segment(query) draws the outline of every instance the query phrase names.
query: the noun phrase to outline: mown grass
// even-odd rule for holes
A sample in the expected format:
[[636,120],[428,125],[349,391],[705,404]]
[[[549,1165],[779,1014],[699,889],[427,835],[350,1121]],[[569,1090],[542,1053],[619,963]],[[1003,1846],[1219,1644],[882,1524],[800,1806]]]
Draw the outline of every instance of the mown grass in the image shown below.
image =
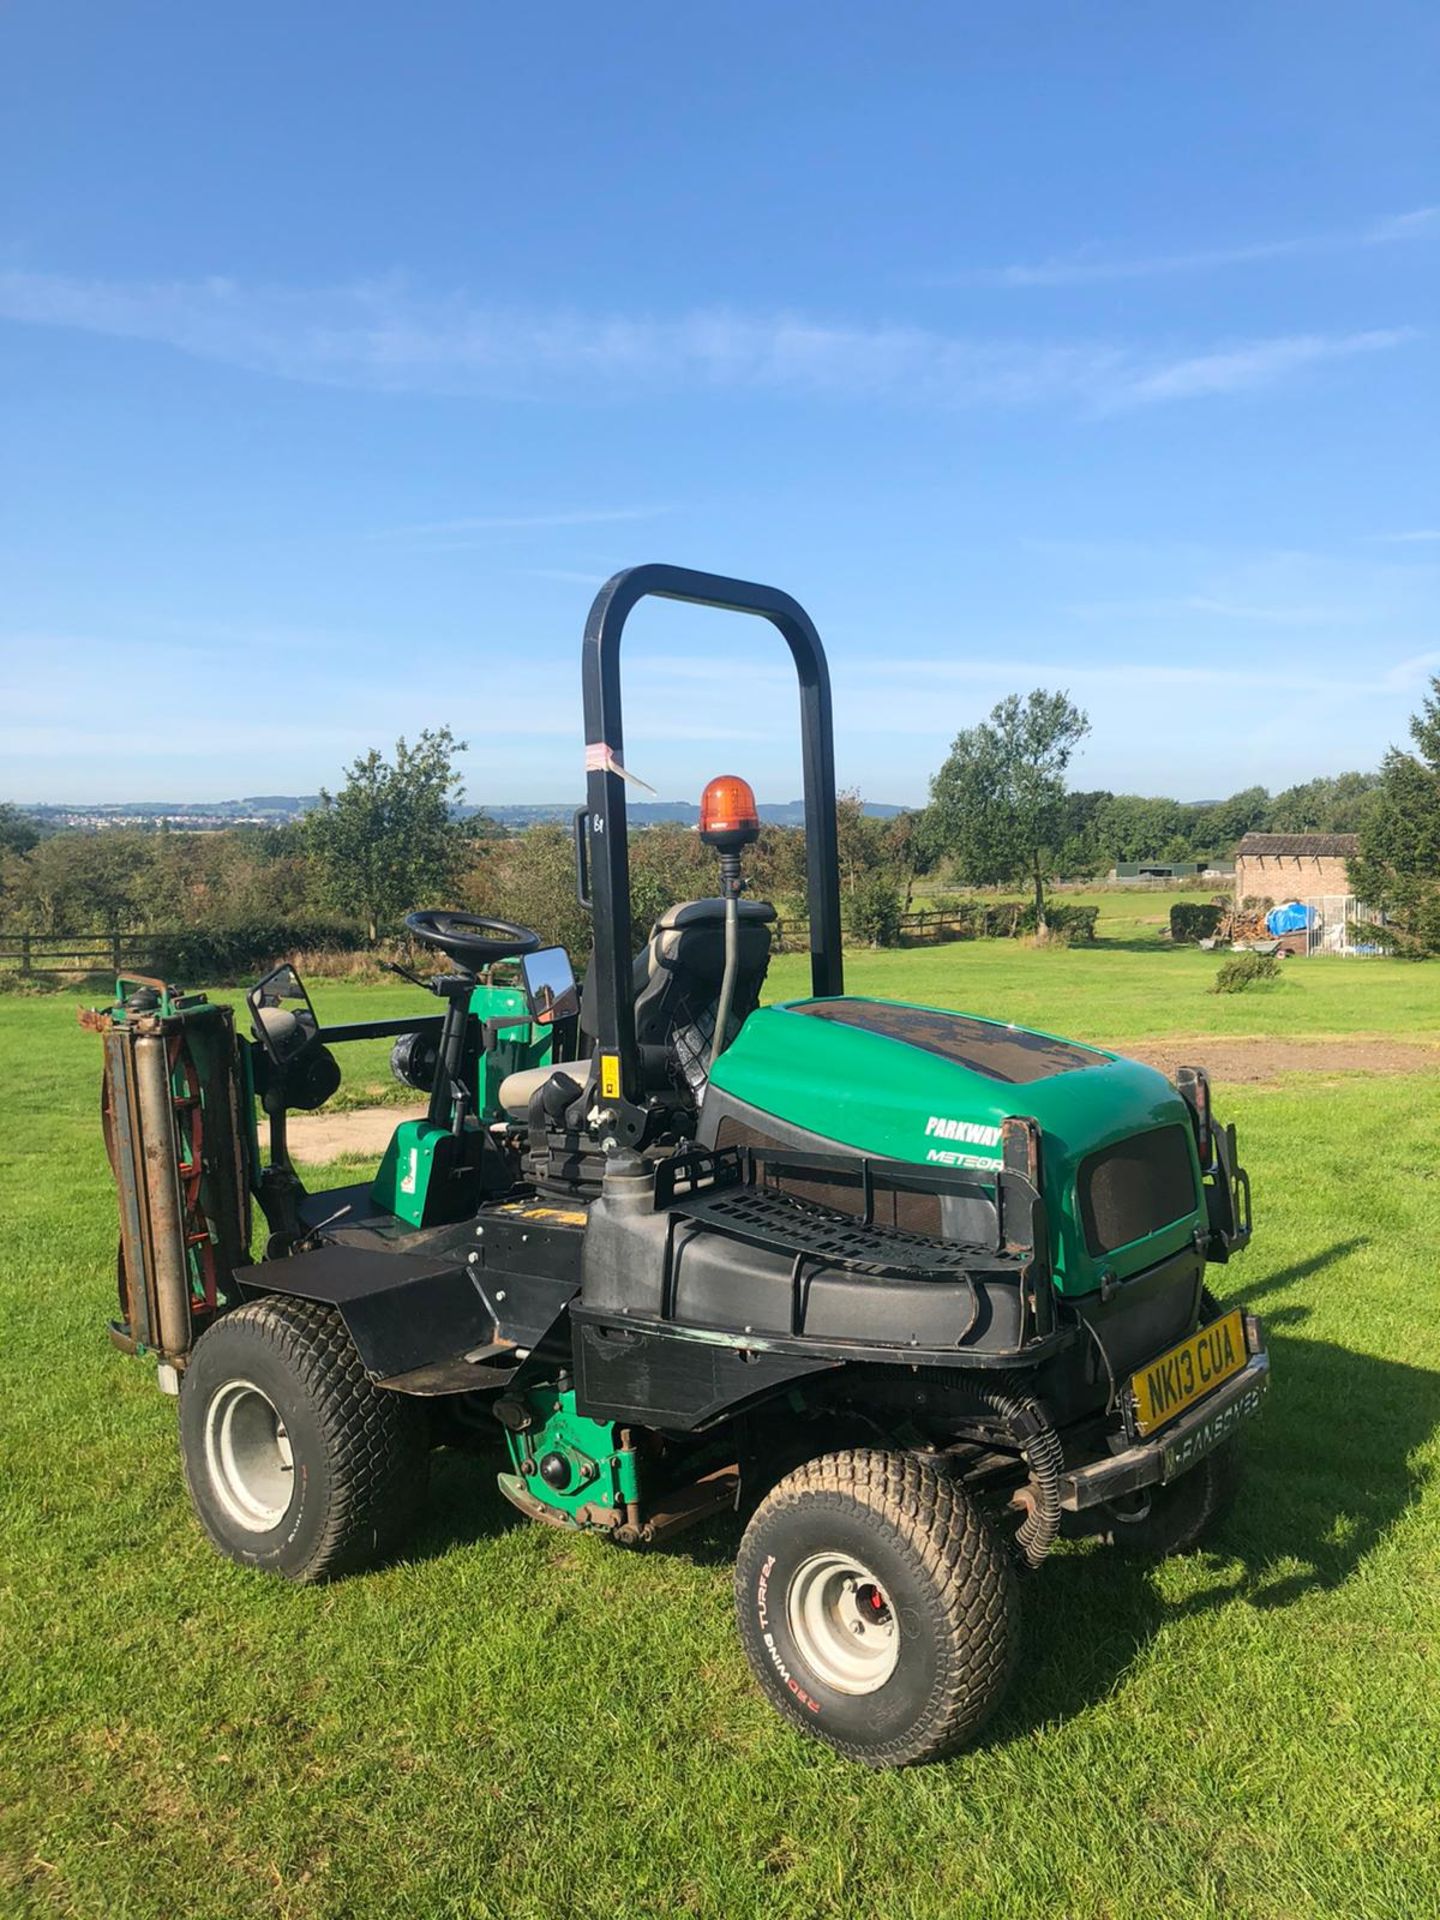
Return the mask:
[[[1168,925],[1170,908],[1175,902],[1209,902],[1218,897],[1214,889],[1103,886],[1063,888],[1051,896],[1058,905],[1096,907],[1099,915],[1097,929],[1102,936],[1113,940],[1143,938],[1154,942]],[[936,911],[936,894],[918,890],[912,897],[912,910]],[[938,898],[951,899],[963,896],[964,889],[950,891],[940,890]]]
[[[1276,985],[1228,997],[1210,991],[1226,954],[1172,946],[1163,937],[1174,901],[1210,899],[1208,892],[1117,889],[1064,893],[1064,902],[1098,907],[1097,938],[1094,945],[1042,948],[1011,941],[961,941],[890,952],[850,948],[845,955],[846,991],[915,1001],[1013,1020],[1082,1039],[1119,1042],[1163,1036],[1282,1037],[1316,1038],[1367,1032],[1427,1040],[1440,1033],[1440,974],[1423,963],[1387,959],[1322,957],[1284,962]],[[772,960],[765,991],[772,1000],[801,996],[809,992],[809,960],[803,953],[789,953]]]
[[[1012,1020],[1083,1039],[1124,1041],[1163,1035],[1316,1037],[1370,1032],[1432,1040],[1440,1029],[1440,969],[1403,960],[1323,957],[1285,961],[1279,982],[1241,994],[1216,996],[1211,990],[1224,954],[1103,941],[1075,948],[1019,948],[1009,941],[969,941],[891,953],[859,949],[844,955],[847,992],[906,999]],[[766,986],[770,998],[800,997],[810,992],[808,957],[788,953],[772,961]]]
[[[780,1726],[752,1689],[731,1626],[727,1527],[645,1557],[524,1525],[502,1504],[485,1460],[440,1454],[428,1517],[411,1559],[327,1590],[292,1590],[219,1561],[201,1538],[181,1490],[171,1403],[103,1338],[113,1298],[114,1211],[95,1121],[98,1050],[65,997],[0,1002],[0,1150],[5,1256],[0,1307],[0,1912],[115,1916],[592,1915],[978,1916],[1303,1915],[1389,1919],[1440,1912],[1440,1494],[1440,1315],[1433,1278],[1440,1239],[1440,1088],[1431,1076],[1318,1078],[1223,1094],[1255,1179],[1258,1239],[1219,1284],[1266,1313],[1276,1358],[1272,1402],[1252,1443],[1246,1496],[1211,1552],[1147,1570],[1093,1549],[1063,1549],[1026,1589],[1026,1651],[1009,1704],[980,1747],[941,1768],[870,1776]],[[1268,999],[1207,996],[1208,956],[1015,950],[976,945],[850,960],[853,989],[959,1004],[1090,1035],[1435,1029],[1437,992],[1428,969],[1317,960]],[[411,991],[322,983],[315,996],[331,1018],[406,1010]],[[778,989],[800,990],[804,966],[784,961]]]

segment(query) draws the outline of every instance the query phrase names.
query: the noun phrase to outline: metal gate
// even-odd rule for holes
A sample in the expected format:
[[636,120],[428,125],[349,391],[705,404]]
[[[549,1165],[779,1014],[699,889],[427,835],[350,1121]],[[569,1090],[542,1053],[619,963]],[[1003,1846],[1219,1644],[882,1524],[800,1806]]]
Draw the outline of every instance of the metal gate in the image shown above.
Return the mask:
[[1348,957],[1374,957],[1384,950],[1367,936],[1368,925],[1382,919],[1370,907],[1353,895],[1312,897],[1299,902],[1307,909],[1306,956],[1329,955]]

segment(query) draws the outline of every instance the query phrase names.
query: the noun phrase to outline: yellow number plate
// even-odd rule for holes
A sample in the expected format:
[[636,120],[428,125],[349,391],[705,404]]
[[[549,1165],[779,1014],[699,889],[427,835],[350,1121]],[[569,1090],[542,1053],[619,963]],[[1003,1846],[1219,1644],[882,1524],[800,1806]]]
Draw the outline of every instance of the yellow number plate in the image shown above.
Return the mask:
[[1140,1435],[1149,1434],[1186,1410],[1227,1379],[1242,1370],[1248,1360],[1242,1313],[1238,1308],[1205,1327],[1134,1374],[1128,1384],[1133,1397],[1135,1426]]

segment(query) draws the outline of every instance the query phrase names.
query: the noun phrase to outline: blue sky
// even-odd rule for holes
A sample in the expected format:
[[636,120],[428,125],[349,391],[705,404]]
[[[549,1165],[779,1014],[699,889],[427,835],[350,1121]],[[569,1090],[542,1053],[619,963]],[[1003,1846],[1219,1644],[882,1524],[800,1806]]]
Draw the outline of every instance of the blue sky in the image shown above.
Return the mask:
[[[0,15],[0,483],[0,795],[24,799],[213,798],[312,789],[369,746],[442,722],[466,737],[472,799],[566,799],[581,787],[577,644],[593,588],[618,566],[658,558],[774,581],[811,608],[832,653],[840,778],[878,800],[919,801],[952,736],[1010,689],[1067,686],[1094,723],[1076,783],[1203,797],[1378,762],[1440,662],[1436,311],[1440,274],[1440,16],[1430,4],[809,4],[495,6],[16,0]],[[775,800],[800,791],[785,658],[752,623],[647,608],[628,637],[628,764],[668,798],[734,769]]]

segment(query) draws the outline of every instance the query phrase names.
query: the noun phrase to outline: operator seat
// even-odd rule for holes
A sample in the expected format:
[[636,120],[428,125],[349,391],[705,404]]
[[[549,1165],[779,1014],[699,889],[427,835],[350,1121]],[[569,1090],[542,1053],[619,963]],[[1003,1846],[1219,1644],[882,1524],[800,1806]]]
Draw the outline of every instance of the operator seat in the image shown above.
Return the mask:
[[[633,966],[636,1033],[646,1091],[658,1091],[671,1084],[686,1084],[698,1105],[707,1083],[716,1012],[724,968],[725,901],[718,897],[676,904],[661,915]],[[757,1005],[770,958],[770,926],[777,914],[768,902],[739,900],[738,965],[726,1044]],[[593,1056],[582,1061],[560,1062],[511,1074],[500,1084],[499,1100],[509,1116],[523,1120],[528,1116],[531,1100],[553,1073],[563,1071],[584,1089],[594,1077]],[[582,1000],[581,1027],[593,1039],[586,1003]]]

